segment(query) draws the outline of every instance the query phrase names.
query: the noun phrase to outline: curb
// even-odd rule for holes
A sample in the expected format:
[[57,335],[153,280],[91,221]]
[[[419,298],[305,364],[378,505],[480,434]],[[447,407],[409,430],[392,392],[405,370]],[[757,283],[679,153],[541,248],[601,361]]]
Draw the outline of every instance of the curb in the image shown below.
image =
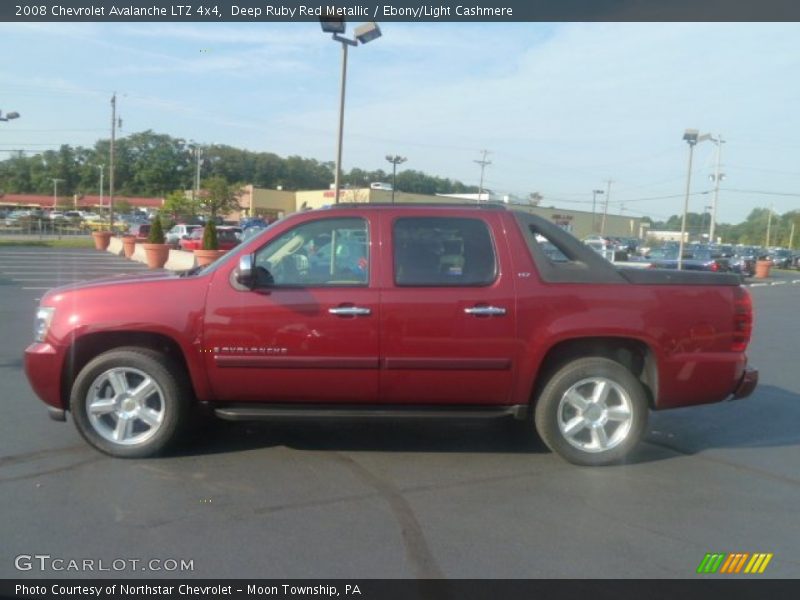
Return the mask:
[[742,284],[746,287],[771,287],[787,285],[800,285],[800,279],[796,279],[794,280],[783,280],[768,282],[762,282],[746,284]]
[[124,254],[123,246],[122,241],[119,237],[111,236],[107,250],[110,253],[116,256],[123,256]]

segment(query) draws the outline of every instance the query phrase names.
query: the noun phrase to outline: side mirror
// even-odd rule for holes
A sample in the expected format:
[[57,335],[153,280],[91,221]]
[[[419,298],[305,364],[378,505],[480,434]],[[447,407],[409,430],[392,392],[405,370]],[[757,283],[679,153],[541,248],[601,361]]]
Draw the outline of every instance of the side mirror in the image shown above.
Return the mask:
[[253,271],[253,255],[249,254],[245,254],[240,257],[238,267],[236,274],[236,281],[241,285],[250,289],[255,288],[255,283]]

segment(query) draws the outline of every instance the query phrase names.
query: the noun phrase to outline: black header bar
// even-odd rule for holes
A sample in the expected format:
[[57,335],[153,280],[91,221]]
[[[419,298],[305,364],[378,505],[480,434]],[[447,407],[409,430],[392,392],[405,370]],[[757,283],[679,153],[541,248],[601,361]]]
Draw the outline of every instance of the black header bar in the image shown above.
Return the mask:
[[0,21],[16,22],[304,22],[317,20],[322,16],[342,15],[351,21],[406,22],[603,22],[657,22],[690,21],[745,22],[800,21],[800,3],[795,0],[499,0],[467,0],[423,2],[419,0],[393,0],[385,3],[372,0],[288,0],[278,1],[252,0],[218,1],[176,0],[4,0],[0,4]]

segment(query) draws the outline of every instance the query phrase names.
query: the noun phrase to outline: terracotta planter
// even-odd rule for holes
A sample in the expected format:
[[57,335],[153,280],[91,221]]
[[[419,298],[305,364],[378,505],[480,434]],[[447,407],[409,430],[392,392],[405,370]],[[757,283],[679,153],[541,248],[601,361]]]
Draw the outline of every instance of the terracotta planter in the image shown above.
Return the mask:
[[136,240],[135,236],[131,235],[122,235],[122,240],[124,256],[129,259],[133,256],[135,249]]
[[110,241],[112,235],[110,231],[97,231],[92,233],[95,245],[96,250],[104,251],[108,248]]
[[151,269],[163,268],[169,257],[170,246],[166,244],[160,244],[144,243],[142,246],[145,252],[148,266]]
[[756,262],[755,277],[761,279],[769,277],[770,269],[772,265],[771,261],[767,260],[759,260]]
[[194,255],[196,259],[197,266],[204,266],[210,264],[226,253],[226,250],[194,250]]

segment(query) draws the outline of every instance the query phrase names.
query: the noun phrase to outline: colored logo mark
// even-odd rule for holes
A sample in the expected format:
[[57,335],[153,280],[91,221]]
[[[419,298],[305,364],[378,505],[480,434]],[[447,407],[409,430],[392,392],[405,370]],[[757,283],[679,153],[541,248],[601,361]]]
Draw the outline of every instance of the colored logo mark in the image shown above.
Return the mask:
[[757,574],[764,573],[773,556],[773,553],[707,553],[696,570],[698,574],[737,574],[741,573],[748,574]]

